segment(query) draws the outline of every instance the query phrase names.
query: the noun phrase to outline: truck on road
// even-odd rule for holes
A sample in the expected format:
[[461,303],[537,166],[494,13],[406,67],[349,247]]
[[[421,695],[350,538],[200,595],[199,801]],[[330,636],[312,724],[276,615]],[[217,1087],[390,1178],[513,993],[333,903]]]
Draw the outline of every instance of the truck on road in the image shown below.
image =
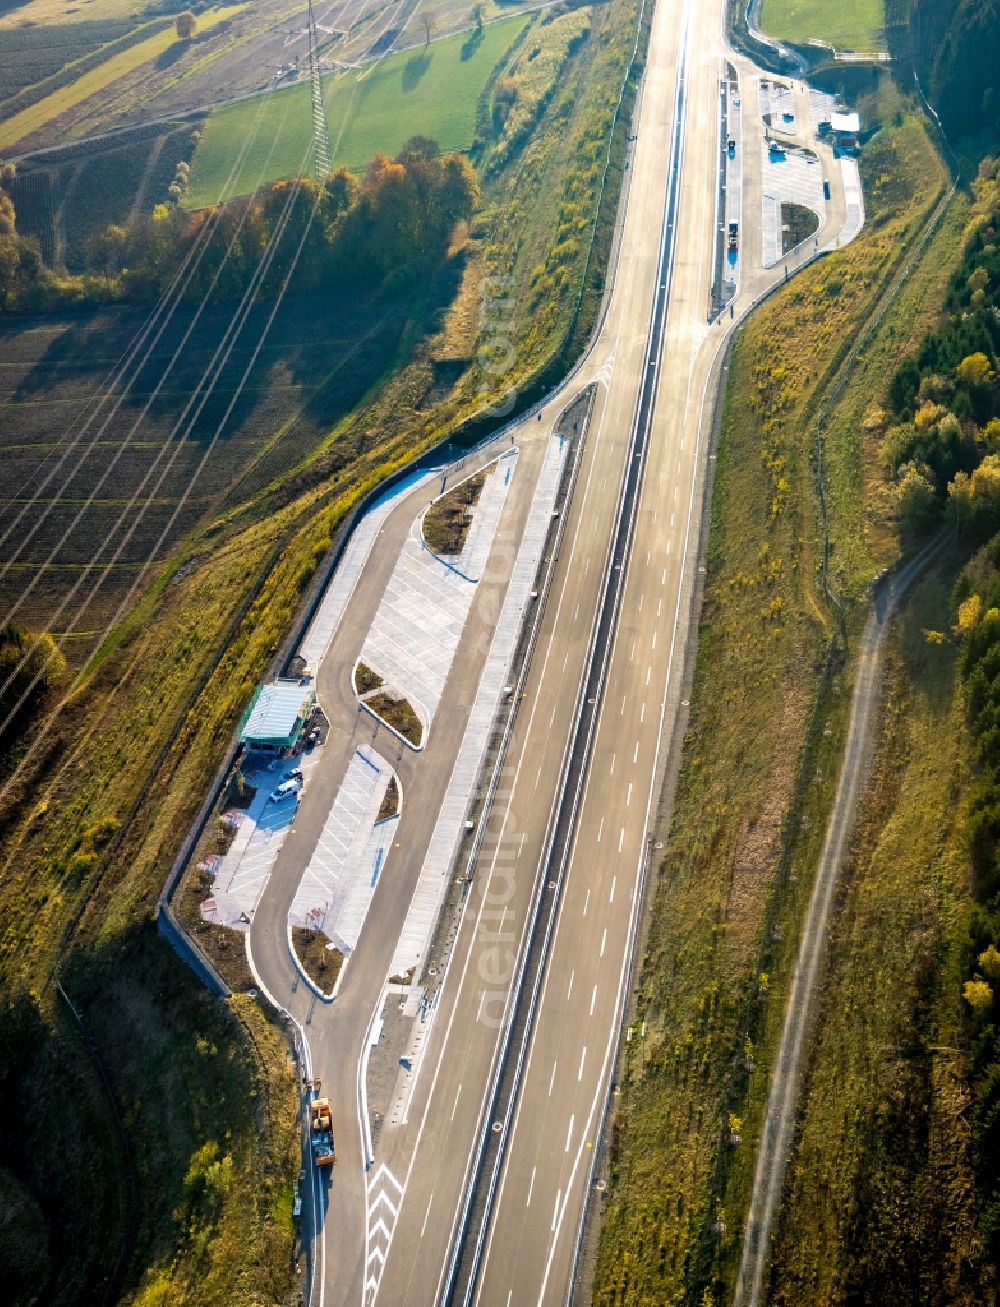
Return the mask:
[[738,251],[739,240],[738,237],[738,222],[730,222],[728,226],[728,248],[729,252],[734,253]]
[[329,1099],[325,1098],[315,1098],[310,1105],[310,1124],[311,1146],[314,1163],[317,1167],[332,1166],[336,1159],[333,1134],[331,1109]]

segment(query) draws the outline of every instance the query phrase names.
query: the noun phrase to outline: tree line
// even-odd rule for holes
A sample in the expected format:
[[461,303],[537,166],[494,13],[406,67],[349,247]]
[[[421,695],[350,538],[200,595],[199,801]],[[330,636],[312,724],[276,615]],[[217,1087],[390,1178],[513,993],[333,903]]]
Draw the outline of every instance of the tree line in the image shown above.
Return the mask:
[[984,1260],[1000,1264],[1000,1114],[1000,537],[998,533],[974,556],[959,577],[955,591],[956,624],[954,630],[963,647],[959,665],[975,773],[966,804],[966,835],[972,866],[975,904],[969,920],[963,963],[970,1057],[969,1078],[972,1100],[968,1119],[973,1138],[977,1185],[981,1199],[980,1220]]
[[124,226],[113,224],[91,237],[87,251],[87,271],[80,278],[61,275],[45,266],[35,241],[18,236],[10,194],[0,191],[0,307],[9,310],[41,310],[76,303],[155,301],[179,276],[185,299],[219,301],[240,297],[257,276],[261,297],[274,296],[291,277],[297,291],[335,284],[398,287],[415,279],[444,258],[457,225],[471,216],[480,195],[474,170],[461,154],[441,154],[435,141],[414,136],[394,160],[378,153],[360,177],[341,167],[319,182],[310,179],[278,180],[250,196],[191,212],[176,204],[162,204]]
[[915,534],[931,529],[947,516],[960,538],[979,543],[1000,530],[1000,258],[1000,160],[985,160],[975,183],[974,215],[961,262],[949,283],[943,321],[898,368],[889,386],[890,423],[881,444],[882,460],[894,482],[902,528]]
[[905,26],[922,82],[948,133],[956,139],[981,135],[991,141],[1000,135],[1000,0],[913,0],[909,21]]
[[[894,482],[902,527],[915,534],[948,522],[961,543],[978,549],[955,582],[953,635],[960,645],[959,676],[966,711],[972,780],[965,800],[964,823],[975,903],[963,945],[962,976],[971,1099],[968,1121],[973,1141],[984,1261],[1000,1264],[1000,1083],[1000,720],[1000,336],[1000,168],[996,159],[987,159],[975,183],[973,212],[960,264],[950,280],[940,323],[898,368],[889,385],[890,421],[881,445],[882,458]],[[926,632],[928,639],[943,640],[943,633]]]

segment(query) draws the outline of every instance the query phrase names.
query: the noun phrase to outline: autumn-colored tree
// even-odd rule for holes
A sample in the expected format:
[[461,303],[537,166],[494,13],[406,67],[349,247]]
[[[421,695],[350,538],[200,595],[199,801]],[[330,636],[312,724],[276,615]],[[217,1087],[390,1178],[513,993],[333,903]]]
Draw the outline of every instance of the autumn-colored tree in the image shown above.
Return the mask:
[[1000,983],[1000,953],[992,942],[985,951],[981,952],[977,959],[978,968],[989,983],[994,984]]
[[0,694],[0,722],[8,721],[7,727],[0,739],[0,747],[7,747],[28,716],[36,709],[50,688],[65,672],[66,662],[50,635],[32,632],[9,622],[0,629],[0,682],[6,686]]
[[193,12],[189,10],[184,10],[177,15],[175,19],[175,30],[179,39],[184,40],[190,40],[195,33],[197,26],[197,19]]
[[341,167],[326,176],[323,182],[324,197],[323,204],[323,217],[326,224],[333,224],[352,208],[357,201],[360,185],[358,178],[345,167]]
[[989,984],[979,977],[964,982],[963,995],[966,1001],[977,1016],[983,1016],[992,1007],[993,997],[993,992]]
[[[298,290],[326,284],[335,276],[374,290],[390,273],[396,281],[407,280],[445,256],[455,225],[469,217],[478,199],[477,175],[461,155],[441,155],[437,142],[419,135],[409,140],[395,160],[377,154],[362,180],[341,167],[318,183],[310,179],[281,179],[249,197],[190,213],[178,205],[162,204],[125,227],[110,226],[88,242],[88,267],[129,298],[146,300],[163,292],[196,241],[201,252],[185,279],[185,295],[192,299],[225,300],[238,297],[250,285],[263,260],[268,259],[260,294],[275,295],[292,281]],[[17,236],[3,237],[0,227],[0,303],[19,306],[21,292],[8,290],[23,275]],[[3,209],[0,216],[12,228],[12,210]]]
[[971,474],[958,473],[949,488],[949,514],[959,535],[972,539],[986,539],[1000,529],[1000,455],[988,454]]
[[[8,190],[0,189],[0,309],[11,310],[45,307],[47,292],[51,289],[53,281],[50,271],[45,267],[38,242],[34,239],[21,236],[17,231],[15,206]],[[15,176],[13,164],[0,163],[0,186],[9,186]]]
[[958,377],[972,387],[984,387],[988,385],[996,378],[989,359],[984,353],[977,351],[963,358],[956,369]]
[[125,228],[116,224],[111,224],[102,230],[94,233],[88,238],[85,248],[86,268],[103,276],[106,283],[122,269],[128,244],[129,234]]
[[896,502],[901,522],[906,530],[919,533],[928,529],[938,517],[940,507],[936,489],[927,472],[911,463],[904,470],[896,491]]

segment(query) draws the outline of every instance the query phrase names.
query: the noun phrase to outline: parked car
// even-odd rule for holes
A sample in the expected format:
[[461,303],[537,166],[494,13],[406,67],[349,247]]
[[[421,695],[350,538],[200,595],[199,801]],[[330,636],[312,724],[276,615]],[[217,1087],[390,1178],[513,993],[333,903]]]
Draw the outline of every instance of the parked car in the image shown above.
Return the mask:
[[297,795],[302,788],[302,779],[290,779],[284,781],[274,788],[269,797],[270,802],[277,803],[282,801],[287,798]]

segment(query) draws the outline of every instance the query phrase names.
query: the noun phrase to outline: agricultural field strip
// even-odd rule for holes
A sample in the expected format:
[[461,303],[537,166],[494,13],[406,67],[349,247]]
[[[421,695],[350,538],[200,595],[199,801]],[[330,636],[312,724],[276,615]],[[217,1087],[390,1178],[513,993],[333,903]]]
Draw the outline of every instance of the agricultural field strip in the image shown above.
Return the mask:
[[[178,40],[171,25],[144,41],[117,54],[68,85],[40,100],[0,123],[0,150],[8,150],[19,141],[44,126],[54,118],[79,107],[83,102],[162,53]],[[242,11],[247,4],[239,3],[201,15],[202,31],[206,31]]]
[[[206,224],[198,236],[205,238],[194,242],[181,264],[175,277],[138,336],[119,372],[119,380],[139,355],[158,319],[162,318],[152,340],[142,353],[133,376],[133,381],[139,374],[170,322],[191,280],[197,271],[219,218],[215,214],[215,219]],[[162,385],[172,370],[196,326],[239,235],[246,215],[242,215],[232,237],[225,256],[213,280],[167,366],[124,441],[119,442],[100,479],[50,555],[51,559],[76,527],[114,469],[131,438],[143,423]],[[91,422],[99,415],[101,406],[112,395],[116,401],[69,477],[63,483],[64,488],[79,471],[85,459],[117,413],[129,392],[129,384],[116,393],[111,383],[95,398],[95,408],[39,488],[0,537],[0,545],[4,544],[12,532],[18,528],[29,507],[38,502],[49,481],[59,470],[85,434]],[[195,403],[199,391],[221,351],[224,337],[198,385],[192,390],[184,409],[174,425],[169,439],[165,442],[120,516],[115,531],[120,528],[142,494],[149,479],[155,472],[161,460],[173,441],[173,452],[149,499],[156,496],[177,455],[177,450],[185,442],[173,440]],[[9,563],[16,560],[46,519],[57,499],[47,503],[45,510],[23,534]],[[115,562],[144,515],[144,508],[134,520],[111,562]],[[34,587],[29,585],[19,596],[5,619],[9,620],[17,612]],[[73,600],[82,582],[66,595],[55,617],[56,621]],[[104,549],[113,538],[113,531],[92,558],[86,575],[96,566]],[[210,392],[210,386],[195,415],[196,419]],[[8,563],[0,568],[0,580],[6,575]],[[189,433],[194,423],[194,418],[187,428]]]
[[[435,138],[443,148],[468,148],[475,130],[475,105],[491,70],[531,19],[523,13],[486,25],[486,37],[467,60],[461,58],[465,36],[461,33],[431,43],[427,54],[389,48],[359,70],[347,68],[324,80],[324,100],[329,115],[338,116],[342,127],[331,141],[333,162],[357,169],[365,166],[377,149],[393,155],[413,131]],[[192,208],[215,201],[222,167],[230,156],[234,139],[242,135],[244,118],[251,113],[251,99],[220,106],[208,119],[192,164],[192,189],[187,202]],[[288,150],[297,150],[306,120],[288,119],[298,125],[282,136],[275,158],[280,165]],[[280,97],[294,101],[307,117],[307,86],[301,83],[283,89]],[[407,86],[407,70],[412,63],[427,63],[414,85]],[[343,103],[353,100],[360,88],[361,98],[356,115],[344,111]],[[249,184],[238,184],[237,191],[248,191]]]
[[[193,330],[209,298],[231,252],[242,228],[247,215],[243,213],[237,228],[232,237],[226,253],[225,258],[220,266],[212,283],[205,295],[180,344],[175,351],[169,366],[161,376],[160,381],[154,391],[133,427],[130,435],[133,434],[145,417],[152,402],[156,397],[160,388],[171,370]],[[191,279],[196,271],[201,259],[202,252],[207,244],[212,230],[214,230],[214,225],[217,225],[218,215],[215,215],[215,222],[209,231],[207,224],[204,230],[205,235],[205,239],[200,250],[195,245],[188,253],[184,262],[178,272],[177,276],[165,295],[161,300],[158,310],[167,300],[170,295],[173,288],[184,273],[187,264],[190,260],[194,260],[193,264],[188,272],[184,282],[177,294],[177,296],[166,317],[151,345],[140,362],[139,367],[140,369],[152,349],[158,342],[160,337],[168,324],[179,301]],[[189,403],[175,425],[171,436],[175,435],[180,426],[193,405],[197,391],[196,389],[190,397]],[[110,414],[106,417],[99,433],[99,435],[103,433],[111,419],[117,412],[128,388],[126,386],[126,391],[119,397]],[[93,494],[96,495],[107,476],[113,468],[117,460],[118,454],[113,458],[105,471],[105,475],[98,484]],[[157,490],[162,484],[163,478],[171,469],[176,453],[176,449],[166,468],[160,477],[157,483]],[[194,417],[189,425],[188,430],[190,430],[200,413],[206,401],[208,393],[207,391],[198,407]],[[4,543],[7,536],[14,527],[16,527],[23,516],[23,511],[8,530],[0,539],[0,544]],[[232,172],[235,175],[240,165],[243,154],[242,150],[233,163]],[[159,460],[158,458],[153,465],[136,494],[133,499],[141,492],[149,475],[154,471]],[[292,196],[290,193],[284,212],[283,210],[282,218],[286,220],[292,200]],[[216,381],[228,359],[232,346],[226,354],[222,364],[217,371],[215,379]],[[234,392],[231,401],[227,414],[235,404],[235,400],[238,396],[241,388],[238,386]],[[251,134],[244,139],[244,149],[248,149],[252,146],[253,135]],[[255,127],[259,128],[262,114],[258,113],[255,123]],[[211,368],[219,354],[221,348],[221,344],[212,362],[208,367]],[[27,543],[27,539],[30,539],[32,532],[30,532],[22,542],[22,546]],[[245,381],[250,369],[249,365],[243,376],[242,380]],[[68,530],[72,530],[82,513],[81,513]],[[63,460],[62,458],[54,470],[56,472],[61,465]],[[0,579],[5,574],[3,569],[0,569]],[[134,350],[128,361],[129,363],[134,357]],[[257,352],[259,352],[260,340],[257,343]],[[202,467],[206,459],[202,458]],[[299,174],[304,170],[300,167]],[[153,318],[151,321],[155,321],[155,312]],[[42,521],[47,514],[43,514]],[[128,536],[123,543],[127,543]],[[77,441],[74,441],[71,450]],[[142,343],[141,337],[138,345]],[[282,222],[282,229],[283,231],[284,222]],[[19,551],[15,555],[15,559],[18,555]],[[218,436],[218,429],[215,435]],[[248,296],[244,296],[245,301]],[[213,389],[210,385],[209,390]],[[267,258],[267,252],[264,257]],[[285,283],[287,286],[287,277]],[[272,312],[272,321],[274,316]],[[256,357],[256,351],[253,356]],[[46,479],[46,485],[49,478]],[[123,449],[124,445],[119,448]],[[22,594],[21,598],[25,597]],[[138,368],[136,374],[138,375]]]
[[[64,695],[41,723],[33,741],[0,790],[0,802],[5,797],[46,739],[64,707],[71,697],[81,678],[77,676]],[[244,381],[256,361],[298,262],[308,231],[308,225],[291,262],[243,376]],[[261,277],[266,276],[274,251],[280,243],[289,212],[294,204],[298,188],[294,186],[289,189],[288,197],[261,263]],[[108,624],[104,626],[99,644],[104,642],[114,629],[133,597],[144,574],[144,568]],[[238,387],[195,472],[195,479],[209,457],[240,393]],[[105,700],[100,715],[77,745],[73,756],[78,756],[86,746],[91,735],[97,730],[110,708],[116,693],[113,689]],[[126,683],[132,671],[144,655],[151,636],[148,631],[145,638],[141,641],[129,666],[119,682],[119,686]],[[252,280],[244,298],[255,293],[255,286]],[[33,684],[26,689],[28,694],[34,688]],[[44,663],[38,676],[45,673]],[[18,711],[20,704],[14,706],[13,711]],[[305,157],[300,172],[305,168]]]
[[[43,483],[41,489],[57,474],[98,415],[105,402],[114,397],[114,404],[85,450],[71,477],[101,439],[161,339],[195,274],[219,220],[218,215],[207,224],[181,262],[177,272],[123,357],[119,359],[90,402],[94,404],[94,412],[81,420],[80,427]],[[122,449],[128,444],[161,391],[209,298],[217,278],[206,292],[192,322],[152,391],[125,442],[117,442]],[[248,134],[232,165],[231,176],[235,178],[244,151],[248,149],[263,117],[262,111],[254,121],[254,130]],[[22,512],[0,536],[0,546],[18,528],[24,517]],[[134,365],[135,369],[132,379],[119,389],[122,379]],[[37,525],[25,532],[22,543],[29,542]],[[242,227],[242,221],[233,236],[226,259]],[[107,469],[109,475],[116,460],[112,460]],[[176,435],[175,427],[166,444]],[[219,272],[226,266],[223,259]]]
[[143,31],[155,23],[143,23],[137,28],[130,21],[99,20],[48,28],[26,27],[16,30],[0,29],[0,113],[6,113],[8,102],[29,94],[42,98],[47,84],[67,75],[95,58],[106,58],[110,48],[139,39]]

